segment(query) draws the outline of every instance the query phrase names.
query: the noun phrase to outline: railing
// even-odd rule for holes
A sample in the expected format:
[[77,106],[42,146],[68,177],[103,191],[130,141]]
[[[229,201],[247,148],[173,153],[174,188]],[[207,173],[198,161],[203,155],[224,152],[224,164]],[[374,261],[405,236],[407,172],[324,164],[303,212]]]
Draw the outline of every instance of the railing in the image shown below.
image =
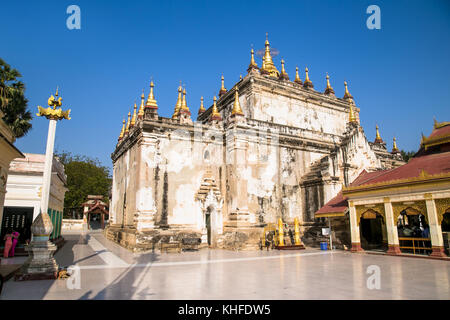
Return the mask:
[[[413,250],[413,254],[415,254],[416,250],[420,251],[423,250],[425,254],[426,251],[431,251],[431,239],[429,238],[425,238],[405,237],[399,237],[399,244],[400,242],[399,248],[402,249],[411,249]],[[410,245],[403,245],[402,247],[401,243],[402,241],[406,242],[407,241],[412,242],[412,246]],[[426,246],[425,243],[430,243],[430,246]]]

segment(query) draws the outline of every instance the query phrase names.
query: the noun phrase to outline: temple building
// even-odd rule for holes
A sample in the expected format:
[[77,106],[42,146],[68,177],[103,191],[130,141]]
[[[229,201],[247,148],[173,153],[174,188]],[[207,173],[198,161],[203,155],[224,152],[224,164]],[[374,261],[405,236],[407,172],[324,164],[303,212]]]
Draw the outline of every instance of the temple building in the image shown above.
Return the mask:
[[[333,220],[334,226],[347,222],[349,228],[338,235],[342,242],[351,245],[351,251],[358,252],[369,250],[384,251],[391,255],[414,254],[428,255],[432,257],[442,258],[449,254],[448,248],[450,229],[450,122],[439,123],[435,121],[433,130],[429,137],[422,136],[420,148],[413,158],[406,164],[397,168],[375,171],[362,170],[360,174],[350,185],[346,187],[316,213],[316,217],[328,217]],[[397,148],[394,139],[394,150]]]
[[350,185],[364,169],[369,172],[394,168],[404,164],[399,151],[390,152],[381,138],[369,143],[360,124],[360,110],[349,91],[348,84],[344,83],[345,95],[341,98],[336,96],[328,74],[324,78],[325,90],[319,91],[309,78],[309,68],[305,68],[304,81],[300,77],[298,66],[294,80],[289,79],[286,62],[282,59],[280,71],[274,64],[268,39],[266,39],[262,65],[258,66],[252,49],[246,75],[227,89],[222,74],[220,87],[209,108],[205,108],[202,96],[195,120],[192,104],[188,102],[186,89],[179,85],[172,118],[159,116],[153,80],[147,100],[142,93],[140,107],[135,106],[123,122],[117,145],[111,156],[113,163],[113,183],[109,222],[106,232],[107,237],[132,250],[147,250],[159,241],[178,241],[183,238],[201,238],[202,245],[216,248],[257,249],[264,226],[268,223],[276,223],[280,217],[284,223],[291,223],[298,217],[304,245],[317,245],[317,232],[323,225],[325,219],[316,219],[314,213],[342,190],[342,186]]

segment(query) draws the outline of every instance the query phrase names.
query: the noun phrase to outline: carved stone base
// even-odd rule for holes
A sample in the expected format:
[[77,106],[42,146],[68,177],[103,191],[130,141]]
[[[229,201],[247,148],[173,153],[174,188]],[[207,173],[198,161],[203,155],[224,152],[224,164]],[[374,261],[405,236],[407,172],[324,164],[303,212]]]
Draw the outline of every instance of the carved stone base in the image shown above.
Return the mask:
[[388,249],[386,253],[386,254],[391,255],[401,255],[402,253],[400,249],[399,245],[388,245]]
[[18,275],[22,280],[43,279],[54,279],[53,275],[57,275],[59,269],[57,264],[53,256],[54,252],[57,250],[57,246],[49,241],[34,241],[26,248],[29,253],[29,257],[22,267]]

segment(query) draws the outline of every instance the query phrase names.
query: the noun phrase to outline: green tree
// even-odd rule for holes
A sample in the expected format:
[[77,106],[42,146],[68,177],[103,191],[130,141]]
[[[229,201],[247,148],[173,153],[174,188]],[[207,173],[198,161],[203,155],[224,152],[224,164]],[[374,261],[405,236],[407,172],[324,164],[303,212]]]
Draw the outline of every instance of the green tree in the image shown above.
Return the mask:
[[405,162],[407,162],[414,156],[416,152],[412,151],[407,151],[401,150],[400,152],[402,157]]
[[67,176],[67,186],[69,190],[66,193],[64,203],[65,208],[73,208],[80,207],[82,203],[86,201],[88,195],[103,195],[105,203],[108,203],[109,191],[112,181],[110,174],[109,168],[102,166],[98,159],[93,159],[86,156],[76,155],[64,151],[62,152],[55,152],[56,155],[65,168],[65,173]]
[[25,87],[23,83],[16,78],[22,77],[18,70],[11,68],[4,60],[0,58],[0,107],[4,114],[3,120],[5,121],[12,130],[14,134],[17,138],[24,136],[31,128],[32,113],[27,109],[28,100],[24,96]]

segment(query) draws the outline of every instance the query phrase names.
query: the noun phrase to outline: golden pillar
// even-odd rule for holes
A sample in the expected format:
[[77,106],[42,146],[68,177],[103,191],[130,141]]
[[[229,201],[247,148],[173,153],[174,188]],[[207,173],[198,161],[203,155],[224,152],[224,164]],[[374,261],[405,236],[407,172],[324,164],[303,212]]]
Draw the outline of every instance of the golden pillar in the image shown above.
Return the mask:
[[295,245],[301,245],[300,234],[298,218],[296,217],[295,216],[294,223],[294,233],[295,233],[294,237],[295,241]]

